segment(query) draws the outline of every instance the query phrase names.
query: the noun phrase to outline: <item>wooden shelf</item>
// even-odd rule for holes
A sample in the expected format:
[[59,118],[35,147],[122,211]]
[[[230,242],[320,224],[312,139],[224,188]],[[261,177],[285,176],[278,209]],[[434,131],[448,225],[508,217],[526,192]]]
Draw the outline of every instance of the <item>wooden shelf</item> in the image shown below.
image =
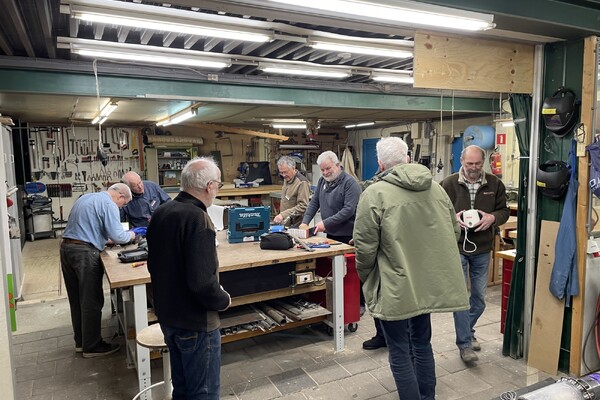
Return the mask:
[[325,290],[325,285],[303,284],[305,285],[299,285],[293,288],[291,287],[269,291],[262,292],[243,296],[233,297],[231,306],[232,307],[259,302],[301,294]]
[[258,336],[269,334],[275,332],[294,328],[313,324],[321,322],[327,319],[327,315],[320,316],[311,318],[301,321],[290,322],[284,325],[275,327],[269,330],[263,331],[259,330],[243,332],[230,335],[222,336],[221,341],[223,344]]

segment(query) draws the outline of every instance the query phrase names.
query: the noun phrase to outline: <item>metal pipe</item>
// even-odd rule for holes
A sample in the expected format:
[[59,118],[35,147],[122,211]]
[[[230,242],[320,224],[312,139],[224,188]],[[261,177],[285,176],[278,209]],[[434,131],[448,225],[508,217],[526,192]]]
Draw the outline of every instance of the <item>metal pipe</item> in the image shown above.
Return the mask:
[[280,149],[293,150],[305,150],[312,149],[317,150],[321,147],[317,144],[309,144],[297,145],[285,144],[281,144],[277,147]]
[[531,119],[531,136],[529,154],[529,168],[527,194],[528,198],[527,221],[525,273],[524,318],[523,345],[524,359],[527,360],[530,341],[535,277],[534,273],[536,261],[535,256],[535,252],[537,232],[537,187],[536,183],[539,160],[540,126],[540,115],[542,99],[543,64],[544,50],[543,45],[536,45],[534,56],[534,86],[532,102]]

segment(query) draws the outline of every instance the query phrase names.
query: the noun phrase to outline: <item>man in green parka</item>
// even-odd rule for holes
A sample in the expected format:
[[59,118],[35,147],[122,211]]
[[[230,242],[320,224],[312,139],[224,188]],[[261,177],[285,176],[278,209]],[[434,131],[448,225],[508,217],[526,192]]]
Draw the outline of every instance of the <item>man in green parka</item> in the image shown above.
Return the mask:
[[362,282],[367,308],[372,316],[381,320],[381,324],[389,351],[390,368],[394,377],[400,398],[435,400],[435,365],[431,343],[432,335],[430,313],[435,312],[450,312],[469,309],[469,301],[456,242],[460,232],[452,204],[447,194],[432,178],[430,171],[421,164],[408,164],[408,148],[404,141],[395,136],[380,139],[376,146],[378,162],[381,171],[390,170],[382,179],[370,185],[363,193],[358,204],[353,236],[356,253],[357,271]]

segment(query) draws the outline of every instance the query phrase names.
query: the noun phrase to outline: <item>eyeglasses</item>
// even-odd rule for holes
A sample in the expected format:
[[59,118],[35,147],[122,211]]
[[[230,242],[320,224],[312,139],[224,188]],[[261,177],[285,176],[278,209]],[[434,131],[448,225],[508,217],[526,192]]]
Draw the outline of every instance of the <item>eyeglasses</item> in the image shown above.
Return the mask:
[[218,184],[218,189],[221,189],[224,185],[224,183],[220,181],[212,180],[208,182],[210,183],[209,184],[214,182]]

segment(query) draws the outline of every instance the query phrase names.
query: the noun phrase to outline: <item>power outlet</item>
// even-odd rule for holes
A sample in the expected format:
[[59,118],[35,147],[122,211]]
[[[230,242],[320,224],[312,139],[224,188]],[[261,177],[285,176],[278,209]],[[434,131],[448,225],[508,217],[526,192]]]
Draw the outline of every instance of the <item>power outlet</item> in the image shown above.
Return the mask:
[[296,285],[315,282],[314,281],[314,272],[310,271],[311,272],[304,272],[296,273]]

